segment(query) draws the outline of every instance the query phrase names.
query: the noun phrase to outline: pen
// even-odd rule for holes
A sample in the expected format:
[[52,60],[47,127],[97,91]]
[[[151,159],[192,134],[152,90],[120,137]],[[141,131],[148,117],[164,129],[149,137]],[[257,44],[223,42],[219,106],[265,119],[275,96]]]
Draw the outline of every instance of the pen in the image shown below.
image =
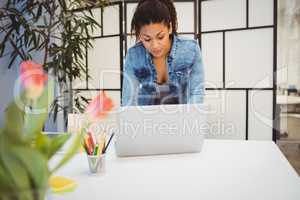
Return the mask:
[[89,155],[92,155],[93,153],[93,147],[91,143],[90,142],[89,136],[87,134],[84,139],[84,144],[86,145],[84,145],[86,148]]
[[98,151],[99,147],[97,143],[94,149],[93,155],[98,155]]
[[105,153],[114,135],[114,133],[110,136],[109,140],[102,153]]
[[88,135],[89,143],[93,149],[95,148],[95,144],[92,133],[90,132],[88,132]]
[[82,145],[86,153],[89,154],[88,149],[85,142],[83,142],[83,145]]

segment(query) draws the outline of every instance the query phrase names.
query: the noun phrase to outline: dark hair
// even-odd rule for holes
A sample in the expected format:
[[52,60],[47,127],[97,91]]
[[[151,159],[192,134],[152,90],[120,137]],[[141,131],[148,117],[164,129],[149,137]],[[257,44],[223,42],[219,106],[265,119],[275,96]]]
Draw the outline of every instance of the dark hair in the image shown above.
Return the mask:
[[170,28],[170,22],[172,25],[172,35],[177,35],[177,16],[175,8],[172,0],[140,0],[138,4],[134,13],[134,15],[131,22],[131,33],[135,32],[136,37],[138,38],[142,26],[151,24],[152,23],[163,23]]

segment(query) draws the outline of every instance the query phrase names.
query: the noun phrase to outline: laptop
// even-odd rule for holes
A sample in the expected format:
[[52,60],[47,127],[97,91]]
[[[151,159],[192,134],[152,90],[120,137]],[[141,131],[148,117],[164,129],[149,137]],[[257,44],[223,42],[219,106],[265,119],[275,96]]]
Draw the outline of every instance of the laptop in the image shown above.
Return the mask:
[[204,135],[207,134],[208,126],[206,123],[205,113],[208,108],[201,104],[173,104],[171,105],[132,106],[121,107],[117,118],[119,127],[115,140],[115,149],[118,156],[136,156],[149,155],[166,154],[185,153],[200,152],[204,141]]

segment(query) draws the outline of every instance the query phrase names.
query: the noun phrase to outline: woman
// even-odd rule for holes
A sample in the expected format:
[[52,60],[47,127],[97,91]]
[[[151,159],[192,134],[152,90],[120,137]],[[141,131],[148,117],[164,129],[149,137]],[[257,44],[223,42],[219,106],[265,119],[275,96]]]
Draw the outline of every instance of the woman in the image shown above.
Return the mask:
[[137,105],[170,104],[179,104],[202,103],[204,94],[204,74],[200,50],[198,43],[194,40],[185,39],[177,36],[177,17],[175,8],[172,0],[141,0],[138,4],[133,17],[131,25],[131,32],[135,33],[138,42],[128,50],[126,57],[123,77],[122,100],[122,106]]

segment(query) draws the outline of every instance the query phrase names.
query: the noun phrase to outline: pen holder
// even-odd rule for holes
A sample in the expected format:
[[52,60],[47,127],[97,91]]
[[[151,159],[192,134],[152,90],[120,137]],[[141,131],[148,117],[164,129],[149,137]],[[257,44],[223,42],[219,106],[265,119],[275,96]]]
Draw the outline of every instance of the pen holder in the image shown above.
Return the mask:
[[92,174],[96,174],[103,173],[105,169],[105,154],[100,154],[102,155],[87,155],[88,162],[90,171]]

